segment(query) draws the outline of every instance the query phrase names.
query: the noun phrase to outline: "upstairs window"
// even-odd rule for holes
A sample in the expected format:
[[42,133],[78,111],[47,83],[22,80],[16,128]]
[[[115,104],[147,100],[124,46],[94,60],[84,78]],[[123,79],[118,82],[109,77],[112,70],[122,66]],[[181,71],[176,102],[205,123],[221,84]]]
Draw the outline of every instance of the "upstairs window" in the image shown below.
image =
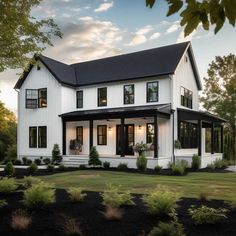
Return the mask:
[[146,94],[147,92],[147,102],[158,102],[158,83],[157,81],[155,82],[148,82],[147,85],[147,89]]
[[134,104],[134,84],[130,84],[132,85],[124,85],[124,104]]
[[107,145],[107,126],[105,125],[98,125],[97,128],[97,145]]
[[32,148],[37,148],[37,127],[29,127],[29,147]]
[[76,96],[76,100],[77,108],[83,108],[83,91],[81,90],[82,91],[77,91]]
[[83,143],[83,126],[78,126],[76,130],[76,138],[78,142],[82,145]]
[[46,148],[47,146],[47,127],[45,126],[39,126],[38,129],[38,148]]
[[186,107],[192,109],[192,103],[193,95],[192,91],[189,90],[183,87],[181,87],[181,105]]
[[107,106],[107,88],[105,87],[101,88],[98,88],[98,106]]
[[38,92],[38,107],[41,108],[47,107],[47,88],[42,88],[44,89],[39,89]]
[[34,109],[38,107],[38,90],[34,89],[27,89],[26,92],[26,108],[30,109]]

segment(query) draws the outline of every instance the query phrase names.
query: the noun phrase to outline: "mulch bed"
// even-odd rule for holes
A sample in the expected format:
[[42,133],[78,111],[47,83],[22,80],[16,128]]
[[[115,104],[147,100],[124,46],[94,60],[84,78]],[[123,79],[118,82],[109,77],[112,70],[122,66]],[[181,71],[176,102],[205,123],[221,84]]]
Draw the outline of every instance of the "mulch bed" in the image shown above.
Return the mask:
[[[14,232],[10,226],[10,221],[12,212],[20,208],[24,207],[22,202],[23,192],[17,192],[7,195],[0,195],[0,199],[7,199],[8,205],[0,209],[0,235],[4,236],[19,235],[38,236],[65,235],[63,228],[63,220],[65,216],[75,218],[80,224],[84,236],[131,236],[148,235],[151,229],[158,224],[159,219],[148,214],[146,209],[141,200],[141,195],[134,195],[136,206],[128,206],[123,208],[124,212],[123,218],[119,221],[109,221],[105,219],[101,212],[105,210],[99,193],[95,192],[87,192],[87,196],[82,203],[71,203],[65,190],[61,189],[56,189],[56,203],[52,204],[47,209],[34,211],[31,212],[32,216],[32,224],[28,230],[28,231],[22,233]],[[186,235],[195,236],[203,236],[207,235],[212,236],[230,236],[236,235],[236,212],[232,212],[228,213],[228,219],[216,225],[208,225],[196,226],[188,214],[188,208],[192,205],[200,206],[203,203],[196,199],[184,198],[179,203],[178,214],[179,220],[184,226]],[[212,200],[204,204],[216,208],[220,207],[229,208],[223,201],[217,200]]]

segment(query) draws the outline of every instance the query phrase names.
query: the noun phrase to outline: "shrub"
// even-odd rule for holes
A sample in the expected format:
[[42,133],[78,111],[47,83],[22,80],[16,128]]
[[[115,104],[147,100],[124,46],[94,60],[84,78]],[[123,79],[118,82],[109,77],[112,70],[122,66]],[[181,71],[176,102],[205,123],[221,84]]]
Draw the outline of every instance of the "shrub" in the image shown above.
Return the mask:
[[226,168],[228,165],[228,161],[223,159],[222,160],[220,159],[216,159],[213,163],[213,164],[215,168],[215,169],[219,169]]
[[45,208],[45,207],[54,202],[55,202],[55,190],[50,188],[52,187],[52,186],[45,183],[41,183],[33,185],[31,188],[30,188],[25,191],[24,194],[24,203],[26,207],[33,209]]
[[162,167],[158,165],[157,164],[154,168],[154,172],[156,173],[160,173],[162,169]]
[[147,159],[143,153],[138,157],[137,158],[136,165],[139,170],[144,171],[146,170],[147,166]]
[[10,193],[16,190],[17,189],[17,185],[15,179],[13,178],[3,178],[0,182],[0,193]]
[[38,167],[36,163],[31,163],[29,167],[27,169],[29,174],[32,175],[36,173],[38,169]]
[[123,211],[118,207],[114,207],[114,206],[107,205],[105,209],[105,212],[102,212],[102,213],[107,220],[119,220],[121,219],[123,215]]
[[17,159],[17,155],[16,144],[15,144],[8,146],[8,147],[6,151],[5,156],[6,156],[4,160],[5,162],[6,163],[10,161],[13,162]]
[[107,206],[110,205],[108,206],[118,207],[124,205],[133,205],[135,204],[132,199],[133,198],[129,191],[121,193],[120,192],[120,186],[115,186],[110,184],[110,185],[107,186],[107,190],[102,193],[101,194],[101,195],[103,199],[103,204]]
[[57,164],[61,162],[62,160],[62,158],[59,146],[58,144],[54,144],[54,146],[52,152],[52,159],[53,163],[56,163]]
[[99,159],[99,155],[96,149],[97,148],[93,146],[93,148],[92,146],[90,152],[89,156],[89,160],[88,164],[94,166],[100,166],[102,164],[100,160]]
[[60,164],[58,168],[59,171],[63,171],[67,169],[66,168],[63,164]]
[[31,165],[32,164],[32,160],[28,159],[26,161],[26,165]]
[[14,162],[15,165],[22,165],[22,161],[20,159],[16,159]]
[[24,231],[28,229],[30,224],[31,224],[32,220],[31,217],[26,211],[19,209],[20,210],[16,210],[12,215],[11,227],[16,231]]
[[34,184],[38,184],[42,182],[42,180],[38,178],[30,176],[24,176],[23,182],[24,180],[24,186],[25,188],[29,188],[33,186]]
[[208,164],[207,167],[208,168],[211,170],[215,170],[215,166],[212,162],[211,164]]
[[197,170],[201,168],[201,157],[196,154],[195,153],[192,157],[192,160],[191,167],[193,170]]
[[27,163],[27,158],[26,157],[22,157],[22,161],[25,166]]
[[43,160],[44,164],[47,165],[51,163],[51,162],[50,158],[46,158],[44,159]]
[[176,221],[172,221],[167,223],[163,222],[160,222],[157,227],[154,227],[150,233],[149,232],[148,236],[185,236],[183,225],[179,223]]
[[53,172],[55,168],[56,167],[52,164],[48,164],[47,166],[47,170],[50,172]]
[[156,190],[144,196],[143,197],[143,201],[147,208],[149,213],[153,215],[163,216],[167,216],[173,212],[177,207],[177,202],[179,199],[179,195],[176,193],[171,192],[166,190]]
[[185,160],[177,160],[175,164],[174,163],[170,163],[169,166],[171,170],[172,175],[182,175],[186,174],[186,170],[188,166],[188,162]]
[[68,189],[67,192],[69,195],[70,199],[74,202],[78,202],[83,201],[83,200],[87,195],[86,193],[82,193],[82,189],[78,187],[72,187]]
[[8,204],[6,200],[2,199],[0,199],[0,208],[1,208],[7,205]]
[[128,169],[128,164],[126,163],[119,163],[119,165],[117,167],[118,170],[124,171]]
[[221,209],[216,209],[208,207],[203,205],[204,206],[194,209],[193,206],[189,209],[189,213],[194,221],[196,225],[205,224],[215,224],[222,221],[227,218],[226,214],[228,211],[227,209],[219,208]]
[[64,226],[63,225],[65,235],[76,236],[76,235],[81,236],[82,236],[82,231],[81,233],[80,224],[75,220],[77,219],[68,218],[70,217],[65,217],[64,220],[65,221]]
[[42,164],[41,163],[41,160],[39,159],[35,159],[34,162],[38,165]]
[[102,163],[104,164],[103,165],[104,169],[109,169],[110,167],[110,162],[106,161]]
[[5,165],[4,170],[5,175],[10,176],[12,176],[14,174],[15,170],[14,166],[13,166],[12,162],[9,162]]

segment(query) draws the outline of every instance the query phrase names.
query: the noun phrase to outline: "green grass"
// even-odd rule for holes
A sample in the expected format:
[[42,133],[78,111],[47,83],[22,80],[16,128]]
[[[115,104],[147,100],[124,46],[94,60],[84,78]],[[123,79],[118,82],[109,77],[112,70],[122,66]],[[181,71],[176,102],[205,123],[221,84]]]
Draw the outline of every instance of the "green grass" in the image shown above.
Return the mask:
[[56,187],[60,188],[77,187],[81,187],[85,190],[98,191],[102,191],[106,188],[106,184],[110,183],[122,186],[121,190],[129,190],[134,193],[145,193],[153,189],[159,185],[165,186],[169,189],[175,191],[180,192],[183,197],[198,197],[201,192],[206,193],[210,198],[227,200],[231,198],[232,194],[236,194],[236,173],[190,173],[186,176],[169,176],[151,175],[135,173],[130,173],[110,171],[82,170],[78,171],[61,173],[48,176],[41,177],[42,180],[52,183],[55,183]]

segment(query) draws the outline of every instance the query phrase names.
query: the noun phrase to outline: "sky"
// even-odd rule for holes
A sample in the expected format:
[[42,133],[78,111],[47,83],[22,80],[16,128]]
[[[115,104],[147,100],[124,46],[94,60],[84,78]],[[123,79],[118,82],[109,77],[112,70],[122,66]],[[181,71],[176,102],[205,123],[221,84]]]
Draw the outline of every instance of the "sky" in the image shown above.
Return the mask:
[[[191,41],[201,80],[207,76],[207,69],[210,62],[217,56],[227,55],[230,53],[236,54],[236,28],[234,28],[226,22],[221,31],[215,35],[212,27],[209,31],[205,31],[200,27],[189,36],[184,39],[183,27],[180,26],[180,17],[178,13],[170,17],[166,17],[168,6],[165,0],[158,1],[152,9],[146,7],[145,0],[43,0],[41,4],[32,10],[31,15],[38,19],[49,18],[53,18],[60,28],[63,34],[63,39],[53,38],[54,47],[47,47],[43,54],[44,55],[68,64],[138,51],[167,45],[187,41]],[[4,102],[7,107],[17,113],[17,93],[13,88],[23,70],[6,70],[0,74],[0,100]]]

